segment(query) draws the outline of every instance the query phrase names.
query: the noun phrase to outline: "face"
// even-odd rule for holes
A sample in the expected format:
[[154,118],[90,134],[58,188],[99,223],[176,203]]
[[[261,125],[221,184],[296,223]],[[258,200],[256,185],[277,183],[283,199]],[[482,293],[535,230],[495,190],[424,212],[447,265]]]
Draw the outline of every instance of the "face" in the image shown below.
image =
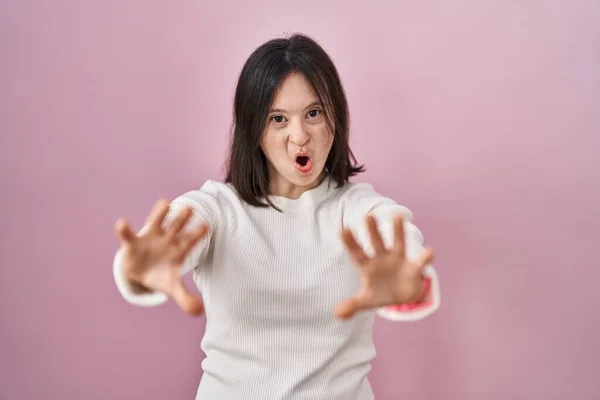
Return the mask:
[[287,77],[275,95],[261,143],[261,147],[267,158],[269,165],[271,194],[281,196],[296,198],[304,192],[317,186],[323,174],[326,161],[333,142],[333,134],[329,129],[323,112],[324,108],[303,75],[295,73]]

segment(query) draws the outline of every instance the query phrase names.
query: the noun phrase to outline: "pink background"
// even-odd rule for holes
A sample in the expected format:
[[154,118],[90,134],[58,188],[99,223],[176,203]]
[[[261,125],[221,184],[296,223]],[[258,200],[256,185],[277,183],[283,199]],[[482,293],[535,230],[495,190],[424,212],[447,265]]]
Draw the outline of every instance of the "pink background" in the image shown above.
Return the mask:
[[115,219],[126,215],[138,227],[158,196],[171,197],[201,185],[205,179],[222,177],[234,82],[246,57],[260,43],[289,30],[314,35],[331,53],[345,82],[351,106],[354,150],[369,172],[362,178],[413,210],[427,240],[438,252],[437,267],[442,280],[443,304],[438,314],[418,324],[401,324],[378,320],[375,333],[378,352],[371,378],[378,400],[600,399],[597,358],[600,348],[598,225],[600,221],[600,3],[596,1],[499,1],[370,2],[182,1],[6,1],[0,7],[0,205],[3,213],[0,228],[0,390],[1,400],[193,399],[201,372],[203,320],[187,318],[172,304],[150,310],[131,307],[118,296],[110,266],[117,242],[112,230]]

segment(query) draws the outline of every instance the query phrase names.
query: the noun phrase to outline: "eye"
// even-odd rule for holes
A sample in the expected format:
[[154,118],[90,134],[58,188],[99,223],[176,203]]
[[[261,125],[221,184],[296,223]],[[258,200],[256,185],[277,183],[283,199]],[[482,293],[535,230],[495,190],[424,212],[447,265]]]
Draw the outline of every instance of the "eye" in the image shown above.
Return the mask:
[[278,115],[276,116],[271,117],[271,121],[278,124],[283,123],[285,120],[284,116]]
[[322,110],[316,109],[309,111],[307,115],[310,117],[308,118],[316,118],[320,116],[321,115],[321,111]]

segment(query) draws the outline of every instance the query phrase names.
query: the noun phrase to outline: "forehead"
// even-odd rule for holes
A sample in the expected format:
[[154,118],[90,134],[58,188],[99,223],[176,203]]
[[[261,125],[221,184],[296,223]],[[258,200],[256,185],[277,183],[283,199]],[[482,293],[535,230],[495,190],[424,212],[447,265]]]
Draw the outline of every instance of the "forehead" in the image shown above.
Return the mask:
[[298,73],[292,73],[284,80],[279,88],[276,92],[273,101],[273,108],[283,109],[292,111],[296,109],[301,109],[319,100],[309,83],[303,75]]

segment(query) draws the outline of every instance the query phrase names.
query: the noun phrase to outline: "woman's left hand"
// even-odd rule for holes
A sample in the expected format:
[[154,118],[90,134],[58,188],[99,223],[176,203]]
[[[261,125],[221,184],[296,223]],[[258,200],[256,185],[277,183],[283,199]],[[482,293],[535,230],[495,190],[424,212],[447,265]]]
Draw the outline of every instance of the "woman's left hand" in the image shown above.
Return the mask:
[[423,274],[425,267],[431,263],[434,257],[434,252],[430,249],[426,248],[419,259],[413,262],[407,259],[405,249],[404,222],[400,216],[394,220],[394,244],[391,249],[387,249],[379,232],[375,218],[369,214],[366,221],[374,252],[372,257],[367,256],[349,229],[343,229],[342,238],[348,251],[359,267],[360,271],[361,286],[356,295],[338,304],[334,311],[337,316],[344,319],[352,318],[358,311],[393,305],[403,304],[415,301],[422,291],[424,279]]

